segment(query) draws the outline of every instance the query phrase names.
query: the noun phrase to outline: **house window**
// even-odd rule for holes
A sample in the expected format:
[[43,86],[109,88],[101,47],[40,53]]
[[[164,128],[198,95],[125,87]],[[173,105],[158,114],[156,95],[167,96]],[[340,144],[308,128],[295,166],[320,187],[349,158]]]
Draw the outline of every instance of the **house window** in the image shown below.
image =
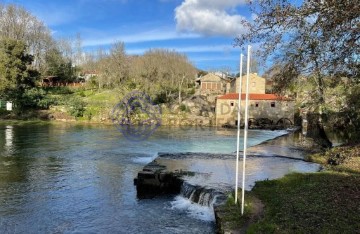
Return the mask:
[[230,102],[230,106],[234,106],[234,102]]
[[255,104],[255,107],[259,107],[259,103],[257,101]]
[[275,102],[271,102],[271,107],[275,107]]

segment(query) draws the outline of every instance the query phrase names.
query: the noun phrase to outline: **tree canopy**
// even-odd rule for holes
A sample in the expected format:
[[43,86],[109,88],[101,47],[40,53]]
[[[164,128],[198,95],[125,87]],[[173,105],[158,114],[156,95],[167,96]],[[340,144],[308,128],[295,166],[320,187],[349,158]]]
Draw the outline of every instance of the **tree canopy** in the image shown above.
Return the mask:
[[29,66],[33,60],[33,56],[26,53],[26,47],[24,43],[20,41],[16,40],[8,39],[0,40],[0,94],[6,99],[14,101],[15,103],[20,104],[20,101],[24,93],[26,88],[34,87],[37,73],[29,68]]
[[356,1],[346,0],[341,1],[337,0],[325,0],[321,1],[309,0],[304,0],[300,5],[293,1],[287,0],[279,0],[275,1],[265,0],[250,1],[251,9],[256,16],[254,22],[245,22],[248,29],[247,33],[239,36],[236,40],[236,45],[243,46],[248,43],[260,43],[260,54],[267,58],[271,57],[276,64],[281,64],[282,68],[277,78],[282,81],[277,84],[288,85],[290,80],[300,75],[314,75],[317,80],[320,97],[323,87],[322,81],[320,76],[334,76],[338,74],[345,74],[353,78],[359,78],[359,53],[360,43],[359,39],[360,35],[359,31],[360,21],[360,5]]
[[47,49],[53,46],[54,42],[51,36],[50,30],[46,27],[44,23],[30,13],[25,9],[23,7],[12,4],[4,4],[0,3],[0,38],[4,39],[8,38],[21,41],[25,43],[27,47],[27,52],[34,56],[34,60],[32,66],[39,70],[44,63],[45,53]]
[[261,0],[248,2],[256,18],[252,21],[244,22],[248,31],[235,39],[237,45],[244,46],[248,43],[259,43],[259,53],[265,59],[271,59],[276,67],[273,71],[273,78],[275,82],[275,91],[280,92],[291,87],[297,79],[312,79],[317,86],[311,96],[314,104],[312,108],[320,114],[319,122],[320,132],[322,128],[322,117],[325,107],[325,91],[326,87],[325,78],[333,79],[344,75],[352,80],[359,80],[359,61],[360,35],[359,31],[360,21],[360,5],[357,1],[347,0],[304,0],[300,2],[288,0]]

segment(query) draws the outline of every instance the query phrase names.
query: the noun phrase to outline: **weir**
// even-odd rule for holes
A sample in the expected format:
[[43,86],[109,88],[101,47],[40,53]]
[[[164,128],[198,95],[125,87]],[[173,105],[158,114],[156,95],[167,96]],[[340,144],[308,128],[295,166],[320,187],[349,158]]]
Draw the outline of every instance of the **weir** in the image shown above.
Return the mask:
[[153,198],[160,195],[180,195],[194,203],[204,206],[213,207],[221,204],[226,200],[226,196],[224,193],[213,188],[204,187],[199,185],[193,185],[185,181],[183,177],[186,176],[191,176],[195,174],[194,172],[182,171],[183,170],[168,171],[166,166],[159,164],[156,159],[143,168],[143,170],[138,173],[137,178],[134,179],[134,185],[136,185],[137,193],[137,197],[140,199],[144,199]]
[[180,193],[180,195],[188,199],[192,202],[196,203],[203,206],[213,207],[222,204],[226,199],[226,195],[223,193],[212,188],[208,188],[190,184],[186,182],[183,182]]
[[[228,212],[225,204],[227,200],[227,195],[234,190],[235,178],[235,153],[226,154],[193,152],[182,153],[158,153],[158,157],[143,168],[135,179],[135,183],[137,190],[137,195],[139,199],[146,198],[152,198],[159,195],[166,195],[170,194],[175,196],[171,204],[172,208],[184,211],[188,216],[205,221],[215,222],[216,230],[218,233],[222,233],[226,230],[232,230],[225,218]],[[276,179],[293,172],[315,172],[321,169],[320,165],[303,161],[303,156],[305,155],[304,146],[294,134],[289,134],[263,143],[249,148],[249,154],[247,159],[246,182],[245,190],[251,190],[256,181]]]

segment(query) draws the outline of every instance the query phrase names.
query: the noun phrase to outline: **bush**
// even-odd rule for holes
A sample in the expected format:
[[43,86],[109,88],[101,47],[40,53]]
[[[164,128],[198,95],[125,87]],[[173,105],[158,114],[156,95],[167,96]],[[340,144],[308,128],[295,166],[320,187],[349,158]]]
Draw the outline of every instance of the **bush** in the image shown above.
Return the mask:
[[180,110],[183,111],[188,111],[188,109],[186,105],[185,104],[181,104],[179,107]]
[[57,104],[57,100],[56,99],[49,96],[47,96],[47,94],[45,90],[41,88],[30,88],[32,89],[25,90],[24,94],[22,96],[21,100],[19,100],[21,108],[24,109],[48,109],[51,105],[55,105]]
[[70,99],[68,104],[69,108],[69,113],[71,116],[78,117],[83,117],[85,111],[86,103],[80,99],[76,97],[74,97]]

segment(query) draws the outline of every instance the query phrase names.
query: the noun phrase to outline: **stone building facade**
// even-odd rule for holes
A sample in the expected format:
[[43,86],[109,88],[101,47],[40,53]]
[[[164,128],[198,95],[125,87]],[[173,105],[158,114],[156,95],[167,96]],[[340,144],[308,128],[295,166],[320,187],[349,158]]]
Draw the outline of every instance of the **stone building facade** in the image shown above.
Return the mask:
[[219,95],[227,93],[230,91],[231,84],[231,80],[226,77],[222,77],[217,75],[213,73],[208,73],[208,74],[204,76],[197,79],[198,85],[199,85],[200,95]]
[[[257,75],[257,73],[253,73],[249,75],[249,93],[264,94],[265,94],[266,83],[266,79]],[[231,84],[230,93],[239,93],[239,87],[240,89],[239,83],[240,85],[240,80],[241,79],[237,78],[233,80],[232,80]],[[242,78],[242,93],[245,93],[246,91],[246,81],[247,77],[245,74]]]
[[[253,94],[249,94],[249,119],[256,119],[265,118],[271,120],[275,123],[281,119],[285,118],[291,121],[291,123],[294,123],[294,104],[295,104],[293,100],[271,94],[260,93],[256,94],[252,93]],[[225,124],[230,125],[236,126],[238,122],[237,119],[238,107],[238,103],[239,93],[230,93],[225,95],[218,97],[216,103],[216,125],[221,126]],[[241,121],[241,126],[244,121],[245,105],[245,101],[246,95],[243,93],[241,96],[241,114],[242,112]]]

